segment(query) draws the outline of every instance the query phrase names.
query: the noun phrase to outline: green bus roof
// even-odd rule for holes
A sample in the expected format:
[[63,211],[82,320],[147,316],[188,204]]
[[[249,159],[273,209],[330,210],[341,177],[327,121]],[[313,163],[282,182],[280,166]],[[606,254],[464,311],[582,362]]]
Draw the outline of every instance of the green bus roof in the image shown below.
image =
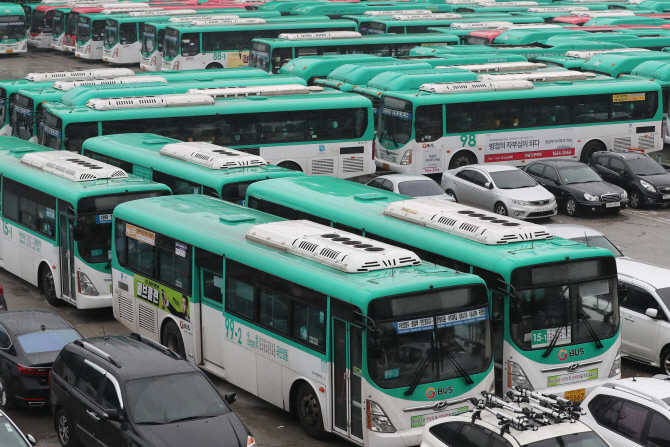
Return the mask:
[[284,48],[322,46],[357,45],[388,43],[390,42],[399,44],[408,42],[431,43],[457,44],[460,40],[455,36],[443,35],[435,33],[419,33],[415,34],[410,34],[396,35],[392,34],[363,36],[355,38],[339,38],[309,39],[293,40],[281,38],[256,38],[251,41],[268,44],[273,48]]
[[613,32],[603,32],[587,33],[584,35],[575,35],[555,36],[546,40],[545,43],[550,45],[555,44],[564,44],[576,39],[582,40],[595,41],[602,43],[615,43],[623,45],[630,48],[647,48],[652,49],[670,46],[670,30],[655,30],[657,29],[649,30],[629,29],[631,30],[625,30]]
[[255,181],[276,178],[305,176],[304,173],[272,165],[227,169],[212,169],[168,156],[159,153],[165,145],[183,143],[182,141],[153,134],[141,134],[129,133],[95,137],[89,139],[84,142],[83,148],[137,165],[150,168],[170,175],[213,188],[220,192],[222,187],[226,184],[249,181]]
[[[450,257],[457,253],[457,260],[492,271],[502,272],[508,282],[513,269],[520,267],[566,260],[566,255],[573,259],[597,256],[612,257],[611,251],[560,239],[517,243],[495,246],[483,244],[426,227],[417,225],[384,215],[384,210],[390,203],[412,199],[406,196],[376,189],[361,184],[328,177],[307,177],[302,178],[272,180],[251,185],[247,191],[247,200],[251,197],[260,198],[314,215],[407,245]],[[373,195],[373,199],[364,199]]]
[[659,52],[655,51],[642,51],[638,52],[614,53],[606,53],[598,54],[585,61],[582,66],[582,70],[587,71],[592,71],[605,74],[610,76],[616,78],[623,74],[631,73],[635,68],[644,62],[649,61],[663,61],[670,62],[670,53]]
[[[210,15],[234,15],[243,18],[251,17],[253,18],[276,19],[281,18],[281,16],[278,12],[270,11],[247,10],[235,9],[219,9],[220,12],[216,13],[217,14],[207,13]],[[143,23],[146,26],[152,26],[156,28],[156,30],[164,30],[166,27],[175,22],[163,21],[147,21]],[[206,13],[201,15],[207,15]]]
[[424,83],[476,81],[479,80],[477,74],[465,69],[457,68],[448,68],[444,69],[431,69],[411,71],[397,71],[381,73],[371,79],[366,86],[357,86],[353,88],[354,92],[377,96],[387,91],[397,91],[418,90]]
[[630,24],[633,25],[645,25],[660,26],[668,24],[668,21],[661,18],[641,16],[630,16],[628,17],[597,17],[593,18],[584,24],[583,27],[596,26],[610,26]]
[[[325,2],[321,2],[298,5],[290,10],[290,15],[335,15],[339,16],[346,15],[362,14],[366,11],[377,11],[407,9],[408,2],[394,2],[390,1],[380,2],[370,2],[364,1],[355,3],[337,2]],[[415,9],[425,9],[425,6],[419,4]]]
[[289,14],[291,10],[297,6],[304,4],[318,4],[323,0],[290,1],[281,0],[277,1],[271,1],[259,6],[258,10],[262,11],[267,10],[279,11],[282,15]]
[[[445,27],[449,26],[453,23],[462,23],[488,21],[508,21],[514,23],[544,23],[541,17],[521,16],[503,13],[496,14],[468,14],[459,19],[447,20],[432,20],[428,19],[406,20],[400,20],[391,18],[387,19],[382,18],[370,21],[370,27],[377,23],[380,28],[384,27],[387,33],[389,28],[393,26],[404,27],[417,27],[421,26],[430,27]],[[372,34],[376,30],[367,31]]]
[[498,56],[509,55],[513,54],[520,55],[529,60],[536,60],[540,57],[553,56],[563,56],[567,51],[586,50],[615,49],[627,48],[619,43],[602,42],[587,40],[581,41],[577,39],[566,39],[565,36],[540,42],[536,45],[521,46],[503,45],[492,47],[488,47],[476,45],[470,45],[442,47],[436,47],[432,50],[427,47],[416,47],[410,51],[410,56],[415,55],[432,55],[437,58],[441,58],[450,53],[457,55],[480,52],[480,48],[466,48],[469,47],[484,47],[482,53]]
[[284,221],[283,219],[206,196],[187,196],[181,195],[140,200],[124,203],[114,209],[114,217],[177,239],[183,242],[226,257],[355,305],[366,313],[369,301],[374,298],[452,286],[471,284],[484,284],[482,280],[474,275],[464,274],[430,264],[361,273],[345,273],[308,259],[248,240],[245,235],[256,225]]
[[496,37],[492,43],[502,45],[531,45],[548,39],[555,36],[561,38],[566,35],[575,35],[580,36],[588,34],[587,32],[583,31],[561,28],[542,28],[540,29],[514,29],[505,31]]
[[279,72],[285,74],[289,74],[300,77],[309,83],[313,82],[314,79],[328,76],[334,70],[342,65],[378,61],[392,61],[396,60],[395,58],[374,56],[365,54],[347,54],[345,55],[304,56],[296,58],[289,61],[280,68]]
[[[351,30],[356,31],[356,26],[353,22],[346,20],[327,20],[323,19],[313,20],[304,20],[292,22],[291,20],[269,19],[263,24],[248,24],[226,25],[204,25],[182,24],[172,24],[165,29],[175,29],[181,32],[210,32],[233,31],[248,31],[274,29],[285,30],[288,32],[291,30],[310,29],[319,28],[333,30],[338,29]],[[286,26],[290,23],[290,27]]]
[[342,91],[349,91],[355,86],[361,86],[365,85],[374,77],[381,73],[397,70],[395,71],[423,70],[432,68],[432,65],[423,61],[399,60],[389,62],[385,61],[359,64],[350,64],[341,66],[330,73],[326,79],[318,79],[314,84],[336,88]]
[[637,66],[631,71],[631,75],[647,78],[651,78],[658,82],[670,82],[670,62],[656,61],[646,61]]
[[14,3],[10,3],[2,2],[0,5],[0,15],[6,16],[13,15],[19,15],[25,17],[25,13],[23,8],[19,5]]
[[0,143],[0,175],[45,192],[59,199],[65,200],[76,206],[79,200],[85,197],[150,190],[159,190],[170,191],[167,186],[129,174],[127,178],[116,178],[112,180],[99,180],[79,182],[70,180],[47,172],[22,162],[21,160],[24,155],[37,152],[54,152],[53,150],[21,140],[22,144],[16,142],[17,138],[11,138],[12,141],[5,142],[10,137],[1,137]]

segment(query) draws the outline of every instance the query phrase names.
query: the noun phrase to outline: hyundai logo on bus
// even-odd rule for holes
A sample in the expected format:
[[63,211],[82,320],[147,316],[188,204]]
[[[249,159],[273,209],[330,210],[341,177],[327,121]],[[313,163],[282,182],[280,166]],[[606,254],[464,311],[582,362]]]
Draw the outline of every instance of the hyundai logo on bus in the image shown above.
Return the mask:
[[446,408],[447,406],[447,402],[445,401],[439,401],[441,402],[437,402],[434,406],[434,410],[436,411],[440,411]]
[[568,368],[567,368],[569,372],[575,372],[579,369],[581,365],[579,363],[576,363],[569,365]]

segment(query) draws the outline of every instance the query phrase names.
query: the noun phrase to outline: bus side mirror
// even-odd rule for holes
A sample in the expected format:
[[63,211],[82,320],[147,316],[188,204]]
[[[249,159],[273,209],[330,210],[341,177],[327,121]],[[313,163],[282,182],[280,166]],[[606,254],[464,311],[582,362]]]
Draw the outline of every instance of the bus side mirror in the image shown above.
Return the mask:
[[492,327],[495,331],[496,330],[502,326],[503,320],[501,314],[497,312],[494,312],[491,319]]
[[625,300],[628,296],[628,290],[622,287],[618,289],[618,295],[619,301],[620,303]]
[[376,360],[382,358],[381,337],[381,330],[377,329],[370,329],[369,352],[369,358]]

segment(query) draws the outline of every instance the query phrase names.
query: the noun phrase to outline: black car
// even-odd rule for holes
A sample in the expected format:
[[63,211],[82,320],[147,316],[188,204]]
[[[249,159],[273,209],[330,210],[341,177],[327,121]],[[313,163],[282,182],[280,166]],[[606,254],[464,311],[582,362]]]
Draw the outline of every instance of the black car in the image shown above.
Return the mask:
[[236,397],[235,393],[227,393],[223,399],[214,386],[200,369],[169,349],[137,334],[128,336],[109,336],[78,340],[64,347],[54,364],[51,376],[51,405],[54,416],[54,428],[63,447],[83,444],[89,446],[181,447],[195,444],[200,447],[229,446],[255,446],[255,442],[248,430],[229,407]]
[[51,311],[40,309],[0,312],[0,408],[10,408],[14,406],[34,407],[43,406],[48,402],[49,394],[48,378],[53,363],[64,345],[81,338],[81,334],[66,321]]
[[670,174],[666,170],[667,165],[661,165],[642,152],[634,152],[605,151],[594,153],[589,164],[607,181],[623,188],[628,192],[631,208],[637,208],[644,205],[651,205],[670,204]]
[[605,181],[589,166],[580,162],[568,160],[544,160],[529,164],[524,168],[525,172],[531,176],[541,185],[555,196],[558,203],[568,215],[574,216],[584,212],[594,212],[605,211],[611,213],[617,213],[626,207],[629,201],[626,190]]

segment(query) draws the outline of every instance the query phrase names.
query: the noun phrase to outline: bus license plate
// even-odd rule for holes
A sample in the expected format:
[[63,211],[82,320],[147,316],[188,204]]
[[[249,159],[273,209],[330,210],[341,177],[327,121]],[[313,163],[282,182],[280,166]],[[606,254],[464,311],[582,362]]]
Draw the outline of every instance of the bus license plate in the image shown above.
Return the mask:
[[620,202],[608,202],[610,203],[606,203],[606,208],[620,207]]
[[574,402],[580,402],[584,400],[585,398],[585,388],[574,390],[573,390],[565,392],[564,398]]
[[384,170],[390,170],[390,168],[388,163],[383,163],[382,165]]

